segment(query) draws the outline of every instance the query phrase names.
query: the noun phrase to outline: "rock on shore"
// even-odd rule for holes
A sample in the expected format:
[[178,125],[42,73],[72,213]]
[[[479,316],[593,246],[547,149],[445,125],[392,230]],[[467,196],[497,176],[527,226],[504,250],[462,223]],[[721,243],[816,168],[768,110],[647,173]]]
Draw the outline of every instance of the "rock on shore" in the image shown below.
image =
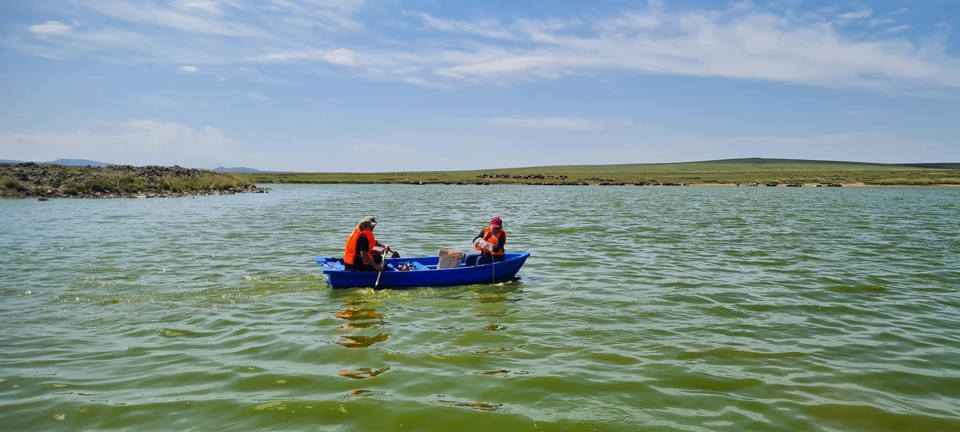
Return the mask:
[[249,192],[260,193],[267,192],[267,188],[259,188],[252,182],[235,174],[217,173],[208,170],[178,167],[114,165],[103,167],[75,167],[30,163],[0,164],[0,197],[35,198],[72,197],[81,198],[170,197],[193,195],[217,195]]

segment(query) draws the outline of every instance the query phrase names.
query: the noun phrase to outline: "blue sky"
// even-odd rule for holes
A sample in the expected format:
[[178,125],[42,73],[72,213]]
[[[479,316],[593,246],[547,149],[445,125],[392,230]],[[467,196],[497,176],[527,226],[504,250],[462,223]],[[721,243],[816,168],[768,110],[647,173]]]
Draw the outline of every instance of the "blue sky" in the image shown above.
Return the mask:
[[128,2],[119,0],[0,1],[0,159],[33,160],[83,158],[115,163],[178,165],[195,167],[246,166],[271,170],[320,171],[447,170],[544,165],[667,162],[743,157],[769,157],[894,162],[960,162],[960,0],[808,1],[547,1],[181,0]]

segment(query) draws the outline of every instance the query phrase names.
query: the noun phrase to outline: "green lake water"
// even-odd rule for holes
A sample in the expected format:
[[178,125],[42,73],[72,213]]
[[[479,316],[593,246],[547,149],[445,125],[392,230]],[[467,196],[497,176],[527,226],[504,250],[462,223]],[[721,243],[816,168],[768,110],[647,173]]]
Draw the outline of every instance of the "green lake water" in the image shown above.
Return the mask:
[[[960,188],[737,188],[342,185],[276,185],[271,193],[166,199],[62,200],[0,200],[0,430],[304,430],[611,431],[634,430],[719,431],[960,431]],[[406,290],[329,289],[313,257],[339,254],[356,221],[368,213],[378,216],[377,238],[407,256],[434,255],[441,246],[465,249],[492,214],[504,217],[508,250],[532,252],[517,281],[504,284]]]

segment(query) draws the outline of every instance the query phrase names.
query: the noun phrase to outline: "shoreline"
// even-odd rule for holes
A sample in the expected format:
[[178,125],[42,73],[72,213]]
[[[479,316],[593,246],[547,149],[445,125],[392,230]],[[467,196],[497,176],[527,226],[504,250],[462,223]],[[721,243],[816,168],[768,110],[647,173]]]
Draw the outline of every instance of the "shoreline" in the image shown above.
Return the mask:
[[[645,185],[623,184],[610,185],[590,184],[568,185],[524,183],[491,183],[481,184],[433,183],[386,183],[352,182],[276,183],[264,183],[264,185],[395,185],[418,186],[434,186],[438,185],[449,186],[463,185],[468,186],[580,186],[584,187],[599,186],[676,187],[735,188],[827,188],[827,186],[819,186],[812,184],[800,186],[788,186],[784,185],[772,186],[759,185],[751,186],[733,184],[703,183],[695,183],[672,185]],[[98,194],[82,196],[69,196],[65,195],[49,196],[0,196],[0,200],[32,200],[47,201],[51,199],[79,199],[83,200],[118,199],[151,199],[197,197],[233,195],[243,193],[269,193],[270,188],[256,185],[252,188],[243,190],[210,191],[194,193],[149,193],[127,194]],[[829,188],[840,188],[867,189],[914,188],[949,189],[960,188],[959,184],[885,184],[879,185],[859,183],[845,183]]]
[[960,188],[960,184],[947,183],[943,184],[871,184],[858,182],[852,183],[836,183],[831,186],[824,184],[807,183],[796,186],[781,184],[774,186],[768,186],[763,184],[753,185],[730,183],[692,183],[670,184],[645,184],[623,183],[606,184],[602,183],[574,183],[560,184],[554,183],[488,182],[480,183],[458,182],[367,182],[333,181],[325,182],[317,181],[315,182],[260,182],[256,184],[273,185],[393,185],[426,186],[437,185],[458,186],[562,186],[566,187],[587,186],[599,186],[603,187],[616,186],[657,187],[712,187],[773,188],[838,188],[842,187],[859,188]]

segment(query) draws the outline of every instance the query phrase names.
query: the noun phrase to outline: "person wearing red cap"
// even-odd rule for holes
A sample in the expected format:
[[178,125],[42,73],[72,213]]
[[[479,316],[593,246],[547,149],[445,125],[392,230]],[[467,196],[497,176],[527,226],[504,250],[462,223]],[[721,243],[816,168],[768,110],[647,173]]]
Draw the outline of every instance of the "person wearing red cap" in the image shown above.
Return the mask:
[[[503,228],[503,223],[501,217],[495,216],[490,220],[490,225],[482,230],[473,240],[474,248],[480,251],[480,255],[475,258],[475,265],[486,264],[492,262],[503,261],[507,235]],[[468,259],[468,265],[471,260]]]

